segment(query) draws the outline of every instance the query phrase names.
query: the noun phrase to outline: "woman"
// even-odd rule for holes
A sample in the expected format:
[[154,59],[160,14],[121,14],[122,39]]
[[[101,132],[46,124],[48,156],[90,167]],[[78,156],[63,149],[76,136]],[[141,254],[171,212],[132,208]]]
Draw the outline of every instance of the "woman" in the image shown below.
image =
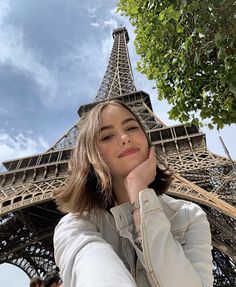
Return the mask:
[[150,146],[149,141],[142,125],[137,117],[126,105],[119,101],[113,100],[95,106],[79,123],[79,135],[75,149],[69,164],[70,179],[66,186],[55,193],[57,204],[62,211],[68,213],[57,225],[54,236],[55,258],[56,262],[61,271],[61,276],[66,287],[80,287],[131,286],[146,287],[150,286],[171,287],[209,287],[213,285],[211,247],[211,240],[209,224],[202,209],[193,203],[174,199],[164,194],[170,183],[170,176],[158,167],[154,148]]

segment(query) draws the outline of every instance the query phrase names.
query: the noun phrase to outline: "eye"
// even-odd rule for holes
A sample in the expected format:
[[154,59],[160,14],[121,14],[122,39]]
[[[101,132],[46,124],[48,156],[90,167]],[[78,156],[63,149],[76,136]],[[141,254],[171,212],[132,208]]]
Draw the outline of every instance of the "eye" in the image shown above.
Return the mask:
[[131,126],[127,128],[127,131],[132,131],[140,128],[138,127],[140,126]]
[[102,136],[100,139],[101,142],[105,142],[110,140],[113,136],[114,135],[105,135],[107,136]]

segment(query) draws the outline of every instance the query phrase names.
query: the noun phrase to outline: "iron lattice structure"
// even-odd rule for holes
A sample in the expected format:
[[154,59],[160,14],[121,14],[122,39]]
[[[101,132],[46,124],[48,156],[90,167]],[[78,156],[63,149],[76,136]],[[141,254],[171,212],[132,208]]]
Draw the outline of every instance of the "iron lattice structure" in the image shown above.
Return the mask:
[[[184,125],[166,126],[153,112],[149,95],[141,91],[136,91],[127,46],[129,38],[126,28],[120,28],[113,31],[114,42],[107,70],[94,102],[80,107],[79,112],[80,117],[87,112],[99,102],[113,98],[117,98],[128,104],[139,116],[145,127],[151,141],[156,148],[158,158],[161,163],[168,166],[174,173],[175,178],[168,192],[171,196],[189,200],[201,205],[206,212],[211,226],[214,264],[215,287],[230,286],[235,286],[235,268],[236,252],[235,248],[236,234],[235,229],[236,207],[236,177],[232,165],[228,159],[214,154],[207,149],[205,135],[195,126]],[[69,158],[79,132],[76,123],[63,137],[44,153],[9,161],[3,163],[7,171],[0,173],[0,263],[6,262],[17,266],[26,272],[31,277],[35,275],[43,275],[47,272],[56,269],[53,257],[52,236],[54,228],[62,214],[57,210],[52,197],[52,191],[64,185],[68,177],[67,168]]]

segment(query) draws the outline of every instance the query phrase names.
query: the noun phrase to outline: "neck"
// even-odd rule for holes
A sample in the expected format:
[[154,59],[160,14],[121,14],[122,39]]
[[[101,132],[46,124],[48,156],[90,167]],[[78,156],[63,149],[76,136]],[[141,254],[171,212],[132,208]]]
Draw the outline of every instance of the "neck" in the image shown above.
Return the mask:
[[124,185],[124,180],[122,178],[116,179],[113,178],[113,191],[116,198],[116,200],[119,206],[120,205],[129,202],[130,202],[130,200],[127,192]]

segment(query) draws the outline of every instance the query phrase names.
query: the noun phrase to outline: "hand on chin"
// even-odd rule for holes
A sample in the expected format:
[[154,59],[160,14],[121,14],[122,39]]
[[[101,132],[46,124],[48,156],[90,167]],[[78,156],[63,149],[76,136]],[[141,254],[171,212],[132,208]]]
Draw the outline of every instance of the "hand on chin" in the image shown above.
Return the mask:
[[131,201],[136,200],[137,200],[139,192],[144,189],[148,187],[151,182],[155,179],[156,173],[156,169],[157,161],[154,147],[150,148],[149,156],[146,160],[137,165],[133,167],[133,169],[128,172],[124,179],[124,184],[127,191],[129,195]]

